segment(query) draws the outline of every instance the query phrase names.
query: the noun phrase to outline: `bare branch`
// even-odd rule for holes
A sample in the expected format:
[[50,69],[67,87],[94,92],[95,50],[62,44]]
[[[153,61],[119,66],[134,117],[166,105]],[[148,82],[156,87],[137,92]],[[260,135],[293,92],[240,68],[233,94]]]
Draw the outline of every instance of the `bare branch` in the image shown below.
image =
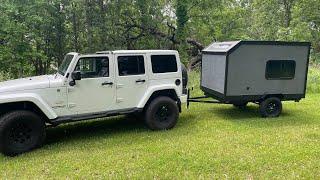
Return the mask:
[[186,42],[194,46],[199,50],[202,51],[200,50],[204,49],[204,46],[199,42],[193,39],[189,38],[188,37],[186,41],[188,41]]

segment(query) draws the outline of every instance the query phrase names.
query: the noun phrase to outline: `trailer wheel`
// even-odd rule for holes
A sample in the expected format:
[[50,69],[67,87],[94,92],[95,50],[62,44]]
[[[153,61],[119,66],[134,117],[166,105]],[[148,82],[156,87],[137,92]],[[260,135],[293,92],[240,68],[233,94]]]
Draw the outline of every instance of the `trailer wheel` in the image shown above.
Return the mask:
[[280,99],[276,97],[270,97],[272,98],[268,98],[261,102],[260,105],[259,110],[262,117],[277,117],[281,114],[282,110],[282,104]]
[[245,109],[248,103],[249,102],[244,102],[246,103],[234,103],[233,106],[240,109]]
[[46,135],[45,128],[45,124],[41,118],[33,112],[25,111],[15,111],[8,113],[1,117],[0,122],[0,151],[6,155],[12,156],[26,152],[31,150],[37,147],[41,146],[44,141]]
[[176,124],[179,116],[179,111],[177,103],[172,99],[168,97],[160,96],[153,100],[147,108],[145,112],[145,122],[148,127],[152,130],[164,130],[173,128]]

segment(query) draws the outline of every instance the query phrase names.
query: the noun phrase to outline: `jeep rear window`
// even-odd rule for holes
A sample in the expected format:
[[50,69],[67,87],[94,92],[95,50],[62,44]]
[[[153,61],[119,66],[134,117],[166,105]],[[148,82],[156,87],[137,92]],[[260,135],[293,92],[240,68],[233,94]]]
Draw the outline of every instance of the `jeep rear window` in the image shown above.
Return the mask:
[[144,59],[144,57],[140,55],[138,56],[119,56],[118,59],[118,64],[119,76],[137,75],[141,74],[145,74]]
[[177,67],[176,56],[174,55],[152,55],[151,58],[152,65],[152,69],[153,73],[162,73],[177,72]]

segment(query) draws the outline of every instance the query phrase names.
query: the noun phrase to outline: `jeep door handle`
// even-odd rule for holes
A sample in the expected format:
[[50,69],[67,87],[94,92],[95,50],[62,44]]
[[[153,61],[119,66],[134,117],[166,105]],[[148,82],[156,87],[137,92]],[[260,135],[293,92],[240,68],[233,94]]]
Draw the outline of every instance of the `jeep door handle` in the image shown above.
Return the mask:
[[109,85],[113,85],[113,82],[104,82],[103,81],[102,86]]
[[136,79],[136,83],[143,83],[147,81],[143,79],[138,79],[137,81]]

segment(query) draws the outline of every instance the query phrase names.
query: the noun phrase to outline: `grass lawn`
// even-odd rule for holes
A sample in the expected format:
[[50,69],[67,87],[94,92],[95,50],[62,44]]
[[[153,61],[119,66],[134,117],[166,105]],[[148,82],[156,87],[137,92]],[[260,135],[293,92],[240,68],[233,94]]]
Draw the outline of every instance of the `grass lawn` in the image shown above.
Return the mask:
[[[298,178],[309,179],[320,179],[320,112],[319,108],[320,94],[310,94],[299,103],[289,102],[284,103],[282,116],[274,119],[266,119],[260,118],[257,105],[250,104],[246,110],[239,110],[230,105],[192,104],[189,110],[184,108],[176,127],[170,131],[154,132],[146,129],[142,123],[121,117],[113,118],[107,118],[101,121],[92,121],[70,124],[48,129],[47,141],[43,148],[12,158],[0,155],[0,175],[4,178],[50,178],[54,179],[61,178],[101,178],[170,179],[180,177],[191,179],[195,178],[236,179],[294,179]],[[193,74],[191,81],[196,82],[198,77]],[[200,90],[196,90],[194,94],[200,94]]]

